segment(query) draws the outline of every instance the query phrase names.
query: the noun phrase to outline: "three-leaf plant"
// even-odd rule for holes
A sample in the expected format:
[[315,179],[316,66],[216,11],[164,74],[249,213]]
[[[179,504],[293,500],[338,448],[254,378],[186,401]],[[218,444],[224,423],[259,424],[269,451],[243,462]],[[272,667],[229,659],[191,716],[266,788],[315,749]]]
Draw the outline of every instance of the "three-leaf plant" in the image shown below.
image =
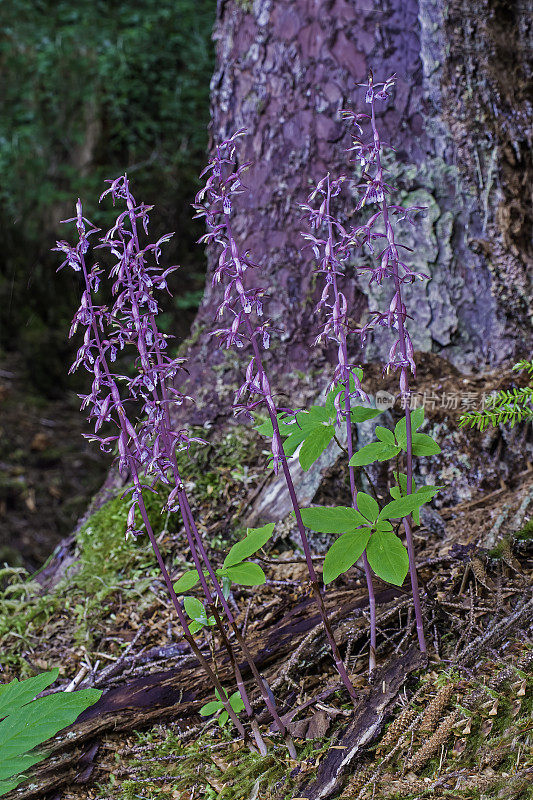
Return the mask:
[[[324,560],[323,579],[325,584],[330,583],[353,566],[365,551],[370,565],[375,574],[383,580],[401,586],[409,569],[409,561],[406,549],[394,531],[391,522],[412,515],[415,523],[420,525],[420,507],[429,501],[440,489],[436,486],[423,486],[417,489],[413,480],[410,494],[407,493],[407,475],[395,471],[394,476],[398,484],[389,490],[393,500],[380,509],[376,500],[363,492],[357,492],[357,509],[345,507],[328,508],[318,507],[300,510],[305,525],[316,532],[342,534],[330,547]],[[380,426],[376,426],[377,441],[365,446],[355,453],[350,460],[350,466],[361,466],[396,458],[402,450],[407,450],[407,436],[406,421],[403,417],[395,426],[394,432]],[[420,407],[411,413],[412,441],[413,453],[420,456],[438,454],[441,448],[430,436],[416,432],[424,420],[424,409]]]
[[[219,712],[219,711],[223,712],[218,716],[218,723],[220,727],[223,727],[227,722],[229,718],[228,712],[224,710],[224,706],[220,700],[220,694],[215,689],[215,693],[217,700],[209,702],[202,707],[199,712],[201,716],[210,716]],[[245,708],[244,703],[238,690],[228,697],[231,706],[234,711],[237,714]]]
[[96,689],[87,689],[74,692],[60,691],[37,699],[33,699],[57,679],[60,670],[56,669],[22,681],[15,679],[9,683],[0,686],[0,797],[8,793],[26,779],[25,771],[47,757],[47,754],[34,749],[66,727],[72,724],[85,709],[97,702],[103,692]]
[[[292,456],[299,446],[298,460],[303,470],[307,471],[320,456],[335,436],[335,426],[337,418],[337,410],[335,403],[337,396],[344,391],[343,387],[339,386],[328,393],[324,406],[314,405],[308,409],[299,411],[295,414],[284,412],[279,413],[277,417],[281,436],[284,440],[283,445],[284,452],[287,457]],[[374,418],[382,412],[378,409],[358,405],[351,408],[352,422],[358,424]],[[272,422],[268,419],[256,428],[259,433],[268,438],[273,438]],[[360,378],[362,378],[362,370],[357,370]],[[352,377],[352,388],[354,388]]]
[[[221,567],[216,570],[216,576],[222,580],[222,586],[226,600],[229,595],[232,583],[248,586],[256,586],[264,584],[266,580],[265,573],[258,564],[247,560],[261,549],[271,537],[275,526],[273,522],[262,527],[253,529],[249,528],[245,537],[232,546]],[[193,621],[189,627],[190,632],[194,634],[202,628],[214,625],[215,621],[214,617],[208,617],[203,603],[196,598],[187,595],[184,599],[185,611]],[[189,591],[199,583],[199,572],[195,569],[185,572],[174,584],[174,589],[177,594],[182,594]],[[204,572],[206,579],[209,573]]]
[[[365,446],[355,453],[349,462],[349,466],[365,466],[376,462],[389,460],[396,457],[402,450],[407,452],[407,435],[406,420],[403,416],[395,427],[394,432],[381,426],[376,426],[375,433],[379,440]],[[411,416],[412,440],[412,454],[418,456],[426,456],[439,454],[442,450],[435,440],[427,434],[417,433],[424,420],[424,410],[422,406],[412,411]]]

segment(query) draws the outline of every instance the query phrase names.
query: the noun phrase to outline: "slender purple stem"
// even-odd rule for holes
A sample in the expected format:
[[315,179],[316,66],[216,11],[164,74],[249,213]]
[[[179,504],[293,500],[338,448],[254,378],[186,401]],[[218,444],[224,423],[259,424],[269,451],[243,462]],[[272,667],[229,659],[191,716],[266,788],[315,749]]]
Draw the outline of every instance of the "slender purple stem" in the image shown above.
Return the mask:
[[[400,369],[400,387],[402,395],[405,400],[405,410],[407,441],[406,455],[407,467],[407,494],[412,494],[412,441],[411,418],[409,404],[409,393],[408,370],[405,365],[408,361],[406,334],[404,323],[406,315],[405,306],[403,305],[398,265],[399,258],[392,225],[389,218],[386,196],[384,196],[381,205],[384,226],[388,244],[392,256],[391,265],[398,307],[397,314],[399,341],[400,350],[404,363]],[[409,560],[409,569],[412,589],[418,639],[421,651],[426,652],[426,646],[424,633],[422,612],[416,567],[416,560],[410,520],[409,516],[403,519]],[[380,138],[376,124],[374,102],[372,98],[371,109],[371,122],[375,145],[377,174],[381,180],[382,168],[380,156]]]

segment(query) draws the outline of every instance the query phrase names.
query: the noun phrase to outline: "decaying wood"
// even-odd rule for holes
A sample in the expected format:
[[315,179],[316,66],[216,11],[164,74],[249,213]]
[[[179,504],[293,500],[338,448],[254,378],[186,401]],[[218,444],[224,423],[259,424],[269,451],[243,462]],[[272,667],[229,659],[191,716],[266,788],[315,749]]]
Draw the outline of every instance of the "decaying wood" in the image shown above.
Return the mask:
[[[166,721],[179,722],[179,727],[185,732],[188,727],[196,727],[199,721],[198,710],[210,697],[211,689],[204,680],[199,680],[200,669],[195,658],[185,658],[187,652],[180,643],[176,655],[182,663],[169,669],[153,672],[108,689],[94,706],[89,707],[78,719],[76,724],[56,738],[50,752],[54,757],[36,768],[32,783],[11,793],[10,797],[20,800],[44,796],[48,791],[74,781],[76,775],[83,775],[87,767],[79,760],[88,747],[97,743],[103,734],[110,731],[127,731]],[[284,615],[281,605],[276,616],[263,626],[255,626],[247,640],[257,665],[271,685],[283,683],[275,680],[284,670],[289,656],[309,634],[314,632],[316,640],[324,638],[319,616],[314,601],[306,597]],[[331,616],[337,639],[341,646],[346,644],[349,630],[340,622],[351,617],[366,604],[366,600],[355,597],[353,591],[330,592],[327,603],[330,610],[335,609]],[[231,671],[226,652],[220,649],[216,656],[221,683],[231,683]],[[376,595],[377,607],[389,604],[399,595],[399,590],[389,588]],[[318,662],[327,648],[314,646],[311,653],[302,654],[307,669]],[[241,662],[240,668],[248,688],[253,689],[249,668],[246,662]],[[160,648],[155,648],[154,659],[161,656]],[[106,685],[96,678],[94,683],[105,689]],[[109,671],[108,677],[111,682],[115,675]],[[151,665],[147,662],[145,668],[147,673]]]
[[321,762],[316,781],[297,791],[297,796],[311,800],[321,800],[328,797],[339,788],[339,783],[348,768],[366,747],[378,736],[402,686],[412,672],[423,667],[428,659],[416,648],[412,648],[403,656],[395,660],[379,671],[372,686],[363,692],[350,724],[341,734],[325,759]]

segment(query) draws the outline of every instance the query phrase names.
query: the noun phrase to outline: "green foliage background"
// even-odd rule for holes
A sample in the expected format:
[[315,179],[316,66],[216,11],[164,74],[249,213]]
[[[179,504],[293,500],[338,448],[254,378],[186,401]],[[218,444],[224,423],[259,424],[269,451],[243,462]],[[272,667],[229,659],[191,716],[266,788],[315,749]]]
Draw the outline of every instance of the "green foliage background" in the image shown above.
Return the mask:
[[[191,223],[191,204],[205,157],[209,111],[209,85],[214,59],[211,35],[217,0],[145,0],[139,5],[120,0],[15,0],[0,4],[0,176],[0,232],[3,246],[0,267],[0,348],[20,350],[42,390],[47,392],[63,380],[66,353],[65,334],[77,297],[76,275],[55,275],[58,255],[48,253],[58,237],[66,238],[73,233],[57,224],[60,218],[71,216],[76,198],[81,196],[87,216],[103,227],[113,219],[109,202],[101,209],[97,201],[105,180],[127,170],[136,198],[157,205],[152,217],[152,236],[175,229],[175,243],[166,251],[169,262],[183,265],[174,283],[181,293],[168,308],[183,320],[183,310],[193,313],[201,294],[203,267],[201,249],[192,246],[202,231]],[[60,361],[56,369],[52,354]]]

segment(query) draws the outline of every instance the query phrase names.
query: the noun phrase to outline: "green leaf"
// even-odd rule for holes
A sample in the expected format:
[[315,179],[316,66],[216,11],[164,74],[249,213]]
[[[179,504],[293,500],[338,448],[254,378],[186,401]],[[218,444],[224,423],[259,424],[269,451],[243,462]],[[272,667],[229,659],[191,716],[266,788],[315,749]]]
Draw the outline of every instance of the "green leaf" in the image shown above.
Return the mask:
[[314,507],[300,510],[304,524],[311,530],[321,533],[337,533],[354,532],[359,527],[366,524],[367,520],[358,512],[355,509],[347,507],[336,507],[332,508],[322,507]]
[[224,709],[218,718],[218,723],[221,728],[226,724],[229,718],[229,713],[225,710]]
[[207,621],[207,612],[202,602],[197,598],[188,596],[184,598],[184,603],[185,611],[192,620],[199,621]]
[[197,620],[193,620],[189,625],[189,634],[193,635],[201,630],[207,626],[215,626],[215,619],[213,615],[209,617],[205,617]]
[[252,562],[247,561],[230,567],[224,568],[224,572],[232,581],[241,585],[250,586],[256,586],[264,584],[266,580],[265,574],[260,566]]
[[415,456],[426,456],[435,455],[441,453],[441,449],[437,442],[433,438],[426,434],[414,433],[412,439],[412,451]]
[[[418,508],[413,509],[412,514],[413,520],[416,525],[420,525],[420,506],[432,499],[443,487],[430,485],[426,486],[420,486],[417,491],[414,479],[412,481],[412,493],[417,495],[423,501]],[[399,499],[407,494],[407,474],[394,472],[394,478],[399,482],[399,486],[395,486],[391,487],[390,492],[391,496],[395,499]]]
[[3,759],[11,759],[34,748],[48,739],[64,728],[72,724],[87,707],[96,703],[102,694],[101,690],[91,689],[74,692],[59,692],[36,700],[13,713],[0,722],[0,750]]
[[286,456],[289,457],[293,455],[297,448],[305,439],[308,433],[306,429],[304,430],[294,425],[293,431],[289,437],[285,441],[283,445],[283,449]]
[[334,404],[335,399],[341,390],[342,392],[342,387],[335,387],[327,394],[325,408],[328,415],[328,419],[334,418],[336,415],[336,410]]
[[[295,426],[290,425],[286,422],[293,419],[293,415],[289,415],[285,411],[277,414],[277,421],[280,433],[282,437],[289,436]],[[271,419],[267,418],[264,422],[256,426],[256,431],[267,438],[273,438],[273,428]]]
[[251,529],[247,529],[247,534],[245,538],[233,545],[225,559],[223,564],[224,568],[230,567],[243,561],[247,558],[253,555],[264,546],[271,537],[275,527],[275,523],[269,523],[259,528]]
[[218,711],[224,707],[221,701],[211,701],[204,705],[203,705],[199,711],[200,716],[210,716],[214,714]]
[[351,418],[353,423],[359,424],[363,422],[367,421],[373,418],[382,413],[379,409],[365,407],[363,406],[354,406],[351,410]]
[[227,576],[223,575],[222,580],[222,592],[226,602],[229,598],[231,590],[231,579]]
[[[401,492],[398,486],[390,487],[390,493],[393,498],[397,500],[404,496],[405,496],[405,492]],[[420,525],[420,508],[416,508],[411,512],[414,524]]]
[[[394,434],[399,445],[405,445],[407,440],[406,423],[406,418],[404,415],[396,425]],[[411,428],[412,432],[416,431],[423,423],[424,419],[424,409],[422,405],[411,412]]]
[[32,700],[57,679],[59,673],[59,669],[55,669],[19,682],[16,678],[9,683],[0,685],[0,718],[5,717],[17,710]]
[[229,698],[229,702],[232,708],[235,712],[237,714],[243,710],[244,710],[245,706],[239,691],[235,691]]
[[396,446],[392,446],[381,442],[376,442],[365,446],[355,453],[349,461],[349,466],[362,466],[374,463],[376,461],[384,461],[393,458],[399,453],[401,448]]
[[185,572],[173,585],[174,591],[178,594],[189,591],[198,584],[199,580],[199,575],[197,569]]
[[[394,472],[393,475],[399,486],[392,487],[391,491],[391,495],[396,498],[396,494],[393,494],[392,490],[394,489],[397,493],[401,488],[401,496],[405,496],[407,493],[407,475],[403,473]],[[411,493],[414,493],[416,490],[415,482],[412,477],[412,484]]]
[[372,522],[376,521],[379,515],[379,506],[375,499],[369,495],[363,492],[358,492],[356,497],[358,510],[368,520]]
[[333,426],[327,426],[320,424],[308,434],[303,443],[299,455],[299,461],[303,470],[306,472],[319,457],[328,445],[334,436],[335,430]]
[[317,424],[321,424],[327,422],[329,419],[329,415],[325,407],[314,405],[307,410],[299,413],[296,418],[301,427],[311,427]]
[[376,530],[385,531],[392,531],[393,527],[391,523],[387,520],[378,519],[375,525]]
[[1,793],[2,782],[22,773],[26,770],[48,757],[46,753],[32,753],[22,754],[10,759],[3,758],[0,764],[0,797]]
[[395,438],[393,432],[388,429],[381,426],[376,426],[375,433],[378,439],[383,442],[390,445],[395,446],[396,444]]
[[323,569],[323,581],[326,585],[330,583],[343,573],[352,567],[362,554],[370,537],[370,531],[368,528],[357,533],[346,533],[340,536],[331,546],[328,551],[324,560]]
[[406,517],[430,499],[425,495],[420,495],[417,493],[396,499],[386,505],[381,511],[379,515],[379,519],[398,519]]
[[26,780],[26,776],[20,775],[16,778],[5,780],[0,780],[0,796],[3,796],[17,787],[25,780]]
[[377,531],[371,536],[366,549],[367,557],[370,565],[377,576],[390,583],[398,586],[402,585],[409,568],[408,552],[398,537],[393,532]]

